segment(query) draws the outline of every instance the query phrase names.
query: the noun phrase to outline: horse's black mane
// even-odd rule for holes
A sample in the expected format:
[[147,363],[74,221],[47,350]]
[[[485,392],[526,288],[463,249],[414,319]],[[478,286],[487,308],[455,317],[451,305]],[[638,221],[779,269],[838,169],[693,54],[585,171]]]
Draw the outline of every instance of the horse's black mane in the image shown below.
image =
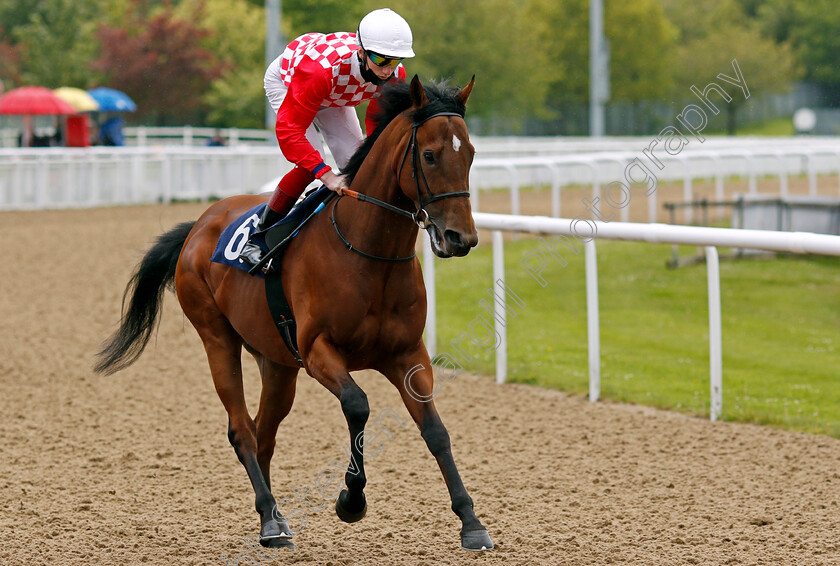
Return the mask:
[[[380,111],[376,117],[378,124],[374,132],[368,135],[363,143],[350,159],[348,163],[342,171],[350,184],[381,133],[394,118],[412,106],[409,84],[399,81],[394,81],[386,84],[378,96]],[[438,84],[433,83],[423,86],[430,103],[413,112],[410,117],[415,123],[423,122],[431,116],[440,112],[455,112],[463,117],[465,113],[465,106],[456,96],[461,90],[456,87],[449,87],[444,83]]]

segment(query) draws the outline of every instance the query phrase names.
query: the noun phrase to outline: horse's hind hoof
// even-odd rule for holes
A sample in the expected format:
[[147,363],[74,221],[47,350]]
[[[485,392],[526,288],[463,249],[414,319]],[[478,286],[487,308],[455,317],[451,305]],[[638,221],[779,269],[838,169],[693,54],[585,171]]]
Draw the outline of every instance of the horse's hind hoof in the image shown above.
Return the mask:
[[296,550],[295,544],[290,540],[281,538],[263,539],[261,537],[260,542],[261,546],[268,548],[286,548],[290,550]]
[[493,549],[494,545],[487,531],[483,529],[482,530],[470,531],[461,533],[461,548],[466,550],[475,551],[484,551]]
[[276,539],[291,539],[293,535],[292,531],[285,519],[281,518],[278,520],[272,517],[263,524],[260,530],[260,542],[273,540]]
[[[366,514],[367,507],[365,498],[363,493],[360,493],[361,499],[361,510],[354,512],[348,509],[353,506],[350,503],[350,495],[349,491],[345,489],[340,494],[336,501],[335,508],[337,515],[343,522],[350,523],[356,522],[362,519]],[[358,500],[355,506],[358,507]]]

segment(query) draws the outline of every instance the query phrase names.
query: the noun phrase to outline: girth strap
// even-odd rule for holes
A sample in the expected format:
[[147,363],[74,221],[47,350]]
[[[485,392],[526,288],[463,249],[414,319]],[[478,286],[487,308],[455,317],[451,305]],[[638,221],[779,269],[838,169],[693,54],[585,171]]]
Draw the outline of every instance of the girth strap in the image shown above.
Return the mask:
[[[283,341],[295,358],[300,366],[303,367],[296,336],[296,323],[294,319],[283,288],[280,270],[265,275],[265,283],[266,295],[270,311]],[[279,264],[282,259],[282,253],[279,258],[275,256],[275,261]]]

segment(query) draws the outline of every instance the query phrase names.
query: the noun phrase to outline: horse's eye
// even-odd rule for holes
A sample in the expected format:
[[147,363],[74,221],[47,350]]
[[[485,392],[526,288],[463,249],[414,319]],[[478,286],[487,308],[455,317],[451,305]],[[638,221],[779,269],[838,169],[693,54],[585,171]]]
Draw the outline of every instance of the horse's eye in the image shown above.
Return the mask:
[[434,164],[434,154],[432,151],[426,150],[428,151],[424,151],[423,155],[426,162],[430,164]]

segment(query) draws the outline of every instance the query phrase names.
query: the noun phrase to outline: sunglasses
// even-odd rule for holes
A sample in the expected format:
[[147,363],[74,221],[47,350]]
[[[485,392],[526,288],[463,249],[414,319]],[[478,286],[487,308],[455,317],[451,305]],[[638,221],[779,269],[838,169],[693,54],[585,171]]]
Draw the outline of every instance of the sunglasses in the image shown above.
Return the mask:
[[396,58],[388,57],[372,52],[367,52],[369,59],[376,65],[380,67],[396,66],[399,65],[403,58]]

